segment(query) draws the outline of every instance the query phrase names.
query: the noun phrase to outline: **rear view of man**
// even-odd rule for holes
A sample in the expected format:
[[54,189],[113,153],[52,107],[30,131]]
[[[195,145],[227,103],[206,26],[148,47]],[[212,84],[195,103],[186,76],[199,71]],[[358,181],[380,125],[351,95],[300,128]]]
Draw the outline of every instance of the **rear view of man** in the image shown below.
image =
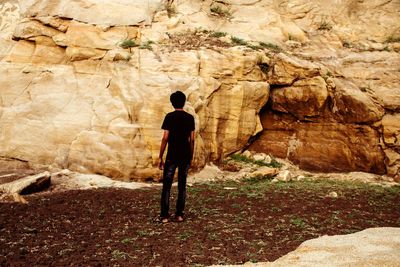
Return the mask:
[[[194,149],[195,125],[193,116],[183,110],[186,101],[186,97],[181,91],[177,91],[171,95],[170,98],[171,103],[175,110],[175,111],[168,113],[165,117],[161,128],[164,130],[160,148],[159,161],[158,165],[161,170],[163,169],[163,187],[161,197],[161,209],[160,218],[163,223],[167,223],[169,220],[169,206],[170,192],[175,172],[178,167],[178,194],[175,217],[178,222],[184,222],[184,212],[186,196],[186,180],[191,160],[192,160]],[[168,145],[168,149],[165,164],[163,160],[163,156],[167,143]]]

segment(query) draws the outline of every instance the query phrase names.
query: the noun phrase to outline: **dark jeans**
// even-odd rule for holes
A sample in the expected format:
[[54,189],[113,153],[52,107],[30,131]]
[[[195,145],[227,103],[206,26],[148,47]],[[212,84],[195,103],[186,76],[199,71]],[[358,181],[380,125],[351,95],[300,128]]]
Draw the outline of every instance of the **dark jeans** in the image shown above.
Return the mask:
[[178,196],[176,206],[176,216],[183,216],[183,212],[185,207],[186,191],[186,181],[188,170],[189,170],[190,162],[178,163],[173,162],[167,159],[164,166],[163,177],[163,185],[161,197],[161,212],[160,216],[166,219],[169,215],[169,206],[170,192],[176,168],[178,168]]

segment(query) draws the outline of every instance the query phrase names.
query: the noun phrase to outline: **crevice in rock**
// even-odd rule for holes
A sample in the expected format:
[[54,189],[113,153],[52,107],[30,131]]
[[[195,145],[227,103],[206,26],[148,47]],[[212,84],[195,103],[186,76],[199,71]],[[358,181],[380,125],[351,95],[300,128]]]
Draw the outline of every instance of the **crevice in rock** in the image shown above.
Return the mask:
[[0,159],[3,160],[13,160],[25,163],[27,163],[30,161],[14,157],[12,157],[0,156]]

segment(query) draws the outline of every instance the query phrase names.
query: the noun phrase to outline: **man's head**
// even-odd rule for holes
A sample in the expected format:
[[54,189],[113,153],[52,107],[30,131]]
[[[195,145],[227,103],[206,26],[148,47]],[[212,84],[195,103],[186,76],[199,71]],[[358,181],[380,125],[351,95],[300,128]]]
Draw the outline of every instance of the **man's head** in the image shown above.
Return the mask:
[[175,91],[177,92],[172,93],[170,97],[170,101],[172,105],[175,109],[180,109],[184,107],[186,99],[186,97],[184,93],[180,91]]

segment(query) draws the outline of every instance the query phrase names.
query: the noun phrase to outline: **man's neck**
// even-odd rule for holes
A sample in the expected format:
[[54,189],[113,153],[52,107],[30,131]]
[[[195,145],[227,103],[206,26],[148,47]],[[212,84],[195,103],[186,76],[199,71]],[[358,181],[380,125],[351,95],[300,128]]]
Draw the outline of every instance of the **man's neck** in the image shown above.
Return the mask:
[[184,111],[183,108],[175,108],[175,111]]

